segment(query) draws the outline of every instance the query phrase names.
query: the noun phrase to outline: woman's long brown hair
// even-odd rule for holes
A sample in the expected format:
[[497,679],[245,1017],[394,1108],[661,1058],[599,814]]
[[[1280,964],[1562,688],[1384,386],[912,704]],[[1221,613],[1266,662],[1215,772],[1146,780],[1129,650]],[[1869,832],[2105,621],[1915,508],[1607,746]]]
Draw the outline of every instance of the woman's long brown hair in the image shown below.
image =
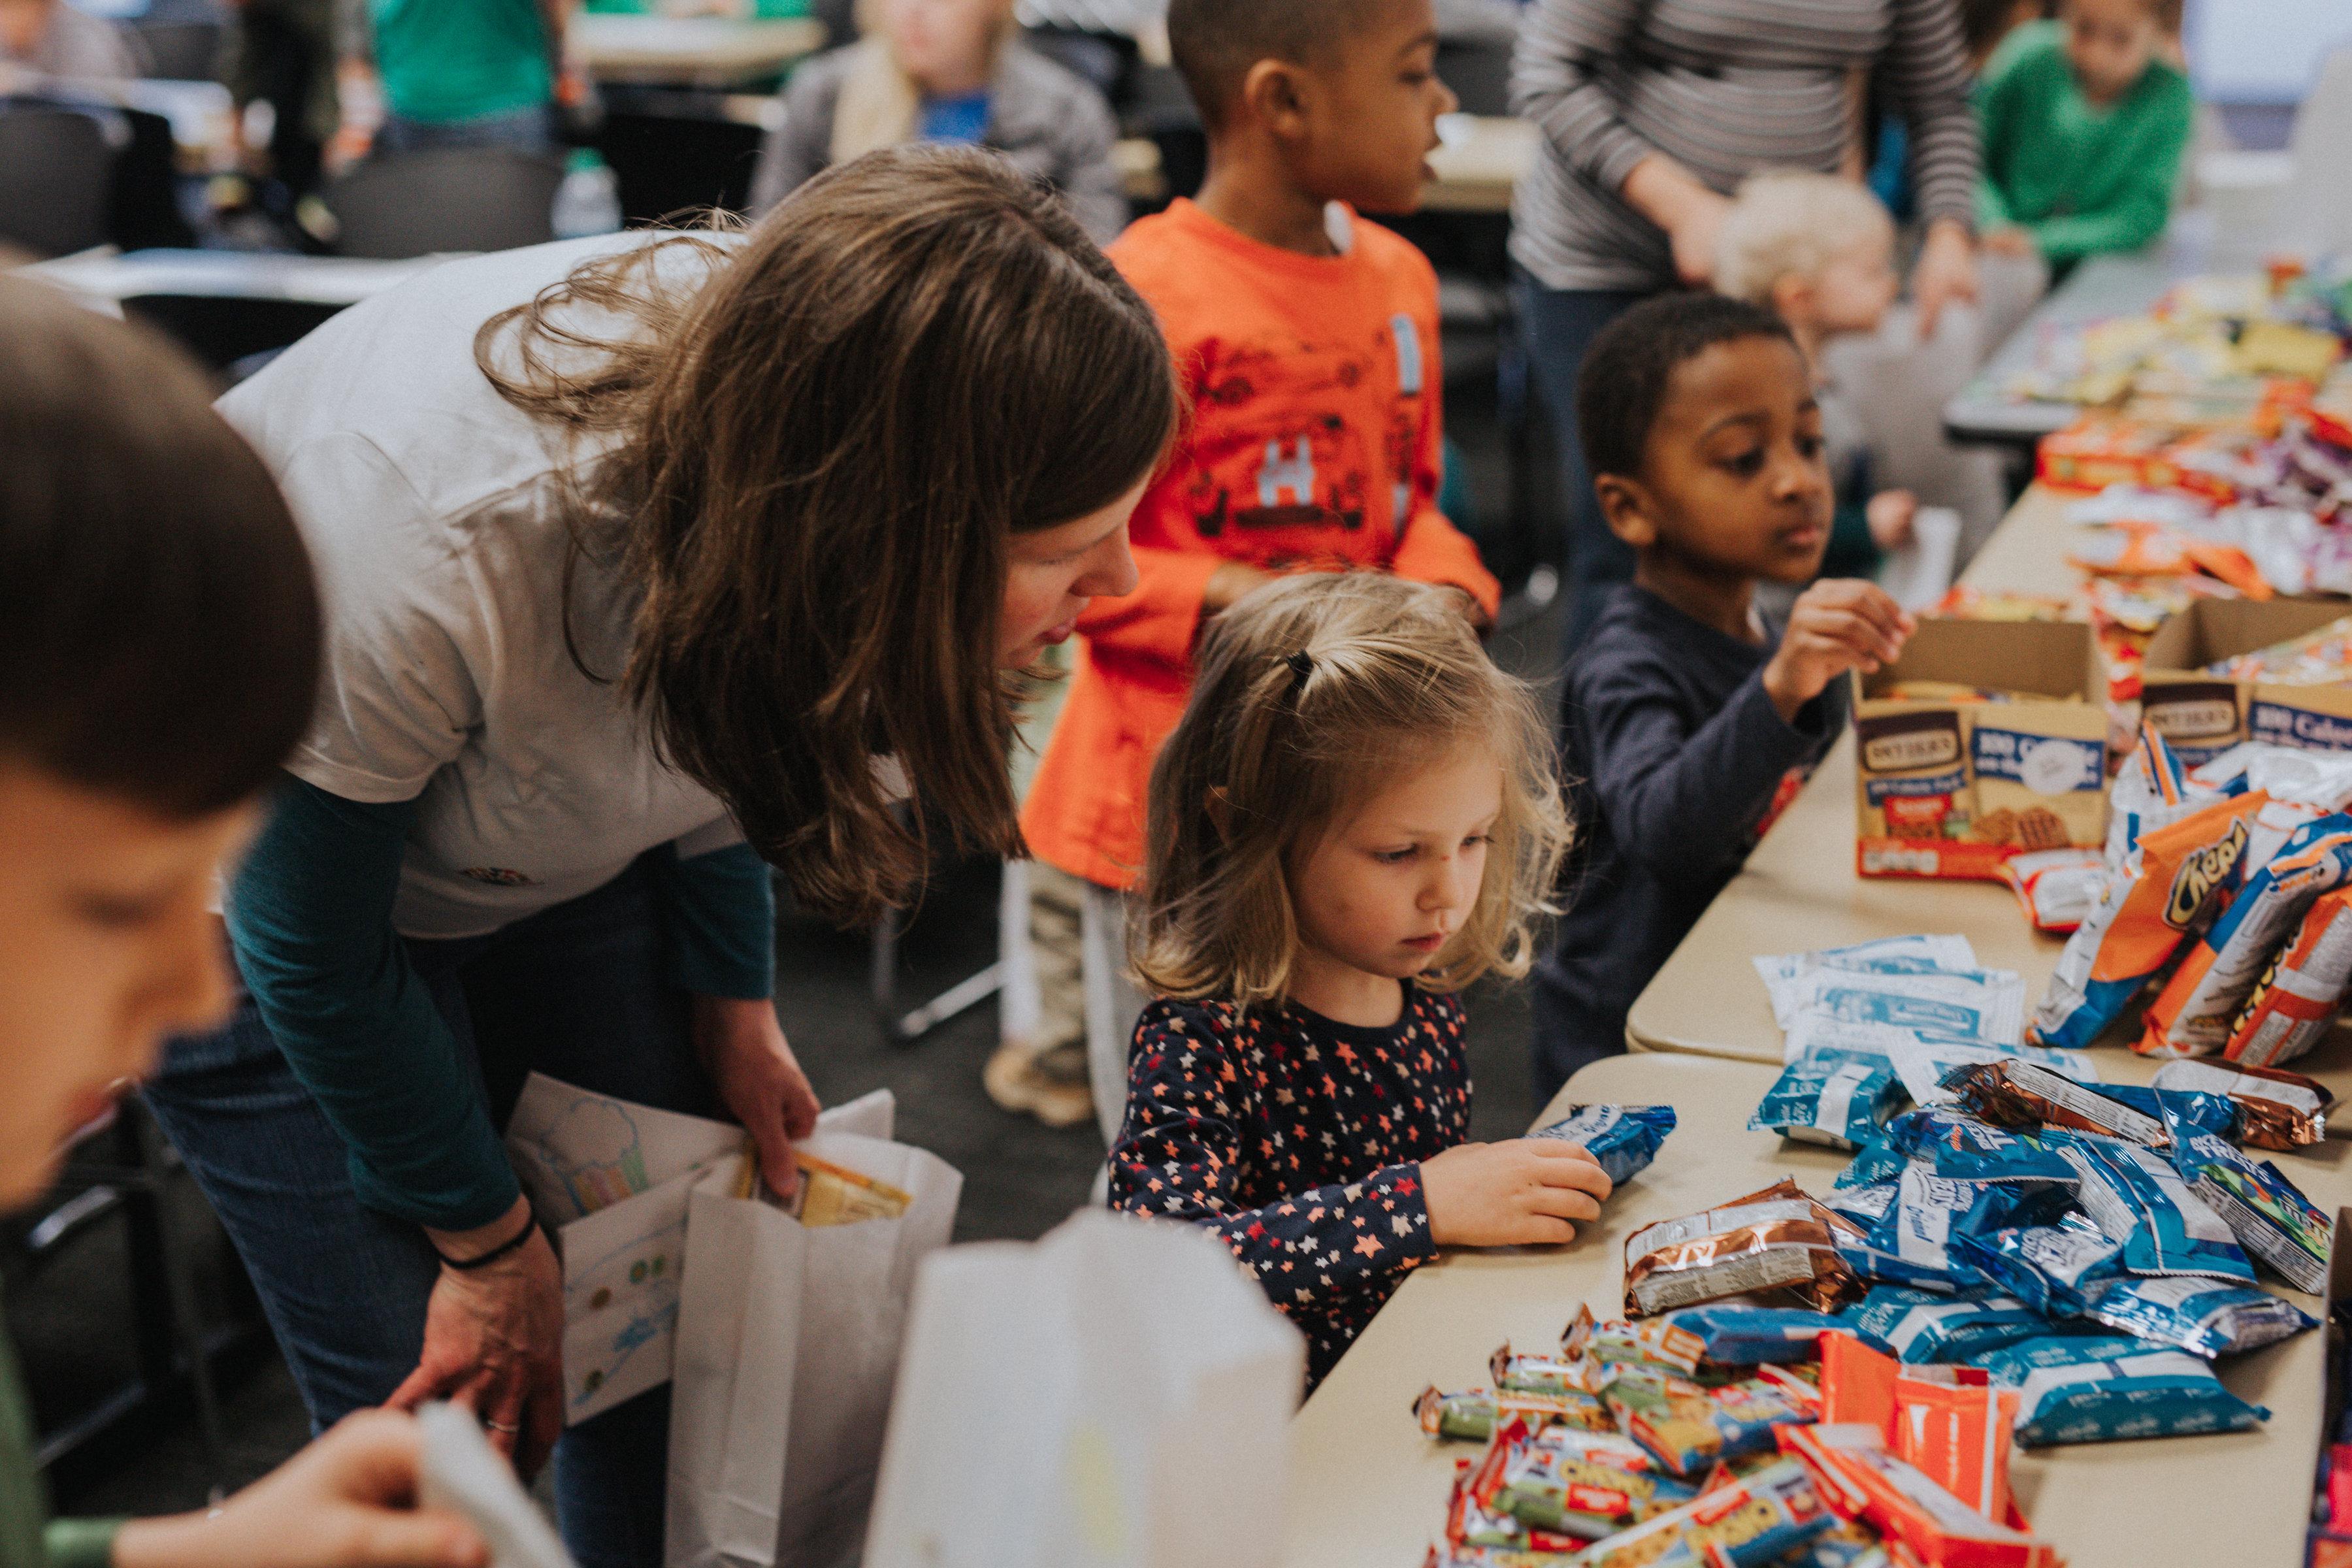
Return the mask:
[[[1179,405],[1171,361],[1152,313],[1048,192],[987,153],[911,146],[868,155],[807,184],[737,244],[696,233],[606,256],[481,329],[477,361],[508,399],[545,420],[613,442],[608,455],[577,468],[582,549],[615,538],[623,576],[641,593],[624,685],[645,706],[666,759],[724,800],[758,851],[787,874],[800,900],[845,924],[870,920],[915,889],[929,858],[923,821],[969,853],[1023,854],[1006,763],[1013,724],[1007,680],[995,668],[1009,535],[1066,524],[1107,508],[1154,469],[1173,435]],[[896,757],[922,804],[911,827],[895,814],[887,757]],[[662,254],[680,246],[709,252],[708,268],[677,268]]]

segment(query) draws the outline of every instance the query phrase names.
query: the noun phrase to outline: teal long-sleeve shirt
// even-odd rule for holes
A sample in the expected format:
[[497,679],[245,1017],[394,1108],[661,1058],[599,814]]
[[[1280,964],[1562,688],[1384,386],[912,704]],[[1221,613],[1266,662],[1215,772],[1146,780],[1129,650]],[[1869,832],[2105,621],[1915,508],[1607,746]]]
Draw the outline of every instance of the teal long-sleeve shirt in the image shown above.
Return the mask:
[[[247,987],[292,1068],[349,1146],[351,1176],[363,1204],[395,1217],[449,1230],[488,1225],[509,1208],[520,1192],[473,1068],[413,966],[391,921],[415,803],[361,805],[288,776],[234,885],[227,910],[231,939]],[[654,860],[668,930],[671,978],[690,993],[758,1000],[772,994],[775,910],[767,868],[746,845],[681,861],[667,847]]]
[[1979,192],[1979,229],[2022,226],[2052,266],[2064,267],[2095,254],[2137,249],[2163,232],[2193,122],[2194,99],[2183,74],[2162,61],[2152,62],[2137,82],[2108,106],[2095,106],[2084,94],[2066,55],[2063,25],[2045,21],[2021,26],[1995,51],[1978,95],[1985,170]]

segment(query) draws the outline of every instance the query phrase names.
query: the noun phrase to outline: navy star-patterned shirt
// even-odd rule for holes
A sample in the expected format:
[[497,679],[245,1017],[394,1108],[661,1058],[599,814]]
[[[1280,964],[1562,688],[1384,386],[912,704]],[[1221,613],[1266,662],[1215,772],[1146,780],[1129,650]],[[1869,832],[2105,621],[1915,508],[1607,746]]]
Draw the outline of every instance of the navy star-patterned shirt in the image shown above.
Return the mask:
[[1197,1223],[1223,1241],[1308,1341],[1308,1389],[1320,1381],[1411,1270],[1433,1255],[1418,1163],[1467,1141],[1471,1087],[1464,1046],[1465,1016],[1459,1000],[1407,984],[1402,1015],[1387,1029],[1344,1026],[1297,1006],[1261,1005],[1244,1013],[1230,1002],[1155,1001],[1143,1011],[1132,1049],[1127,1117],[1110,1157],[1112,1206],[1129,1213]]

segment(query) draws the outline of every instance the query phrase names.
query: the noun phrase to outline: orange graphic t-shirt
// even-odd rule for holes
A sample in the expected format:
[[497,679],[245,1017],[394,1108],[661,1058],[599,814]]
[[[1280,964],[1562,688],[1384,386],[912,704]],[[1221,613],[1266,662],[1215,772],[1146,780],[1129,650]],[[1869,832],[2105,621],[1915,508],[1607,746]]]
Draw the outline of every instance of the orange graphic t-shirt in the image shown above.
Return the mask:
[[1349,241],[1339,257],[1315,258],[1255,242],[1181,199],[1164,214],[1136,223],[1108,253],[1160,317],[1190,403],[1189,420],[1168,466],[1147,490],[1130,531],[1141,582],[1134,595],[1095,603],[1078,623],[1076,670],[1066,706],[1045,753],[1022,820],[1030,847],[1041,859],[1101,886],[1125,890],[1140,874],[1149,768],[1183,711],[1208,579],[1228,560],[1266,569],[1377,570],[1465,589],[1493,615],[1500,590],[1470,542],[1437,510],[1443,426],[1436,278],[1425,257],[1397,235],[1336,208],[1335,226]]

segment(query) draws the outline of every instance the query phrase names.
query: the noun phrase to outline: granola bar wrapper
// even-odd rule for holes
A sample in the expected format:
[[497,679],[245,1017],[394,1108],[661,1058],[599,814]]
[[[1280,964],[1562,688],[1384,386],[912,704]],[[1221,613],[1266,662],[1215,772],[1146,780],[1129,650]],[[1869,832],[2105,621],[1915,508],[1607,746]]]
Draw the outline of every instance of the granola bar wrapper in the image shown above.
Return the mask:
[[2221,1138],[2200,1133],[2184,1141],[2175,1154],[2174,1165],[2195,1195],[2229,1227],[2246,1254],[2302,1291],[2321,1295],[2326,1289],[2332,1238],[2328,1217],[2301,1192],[2273,1161],[2252,1161]]
[[2284,1069],[2198,1061],[2169,1062],[2156,1073],[2154,1087],[2159,1091],[2199,1093],[2226,1097],[2239,1108],[2236,1140],[2246,1146],[2286,1152],[2317,1144],[2326,1136],[2326,1115],[2334,1104],[2333,1092],[2314,1079]]
[[1584,1360],[1603,1366],[1640,1365],[1689,1378],[1696,1378],[1706,1362],[1706,1342],[1696,1334],[1667,1319],[1597,1321],[1589,1305],[1582,1305],[1561,1338],[1562,1355],[1571,1360]]
[[1838,1254],[1839,1238],[1859,1239],[1857,1228],[1784,1180],[1771,1188],[1698,1214],[1652,1225],[1635,1233],[1625,1244],[1627,1316],[1642,1318],[1759,1291],[1784,1289],[1807,1307],[1830,1311],[1859,1293],[1851,1269]]
[[1836,1524],[1803,1466],[1790,1461],[1777,1463],[1591,1546],[1578,1561],[1579,1568],[1759,1568],[1778,1563]]
[[2162,1121],[2095,1088],[2081,1084],[2051,1068],[2022,1059],[1958,1065],[1944,1076],[1941,1086],[1956,1094],[1963,1110],[1985,1121],[2006,1127],[2051,1127],[2091,1132],[2158,1147],[2168,1147],[2172,1141]]
[[1556,1425],[1590,1431],[1613,1431],[1614,1421],[1598,1395],[1580,1392],[1542,1394],[1507,1389],[1492,1392],[1475,1389],[1449,1394],[1432,1386],[1414,1400],[1413,1415],[1423,1433],[1433,1440],[1486,1442],[1511,1420],[1521,1420],[1537,1428]]
[[1535,1431],[1513,1426],[1499,1442],[1507,1452],[1491,1494],[1478,1500],[1528,1526],[1533,1542],[1553,1535],[1585,1542],[1601,1540],[1688,1501],[1697,1494],[1696,1487],[1668,1475],[1642,1446],[1614,1433],[1591,1433],[1562,1428]]

